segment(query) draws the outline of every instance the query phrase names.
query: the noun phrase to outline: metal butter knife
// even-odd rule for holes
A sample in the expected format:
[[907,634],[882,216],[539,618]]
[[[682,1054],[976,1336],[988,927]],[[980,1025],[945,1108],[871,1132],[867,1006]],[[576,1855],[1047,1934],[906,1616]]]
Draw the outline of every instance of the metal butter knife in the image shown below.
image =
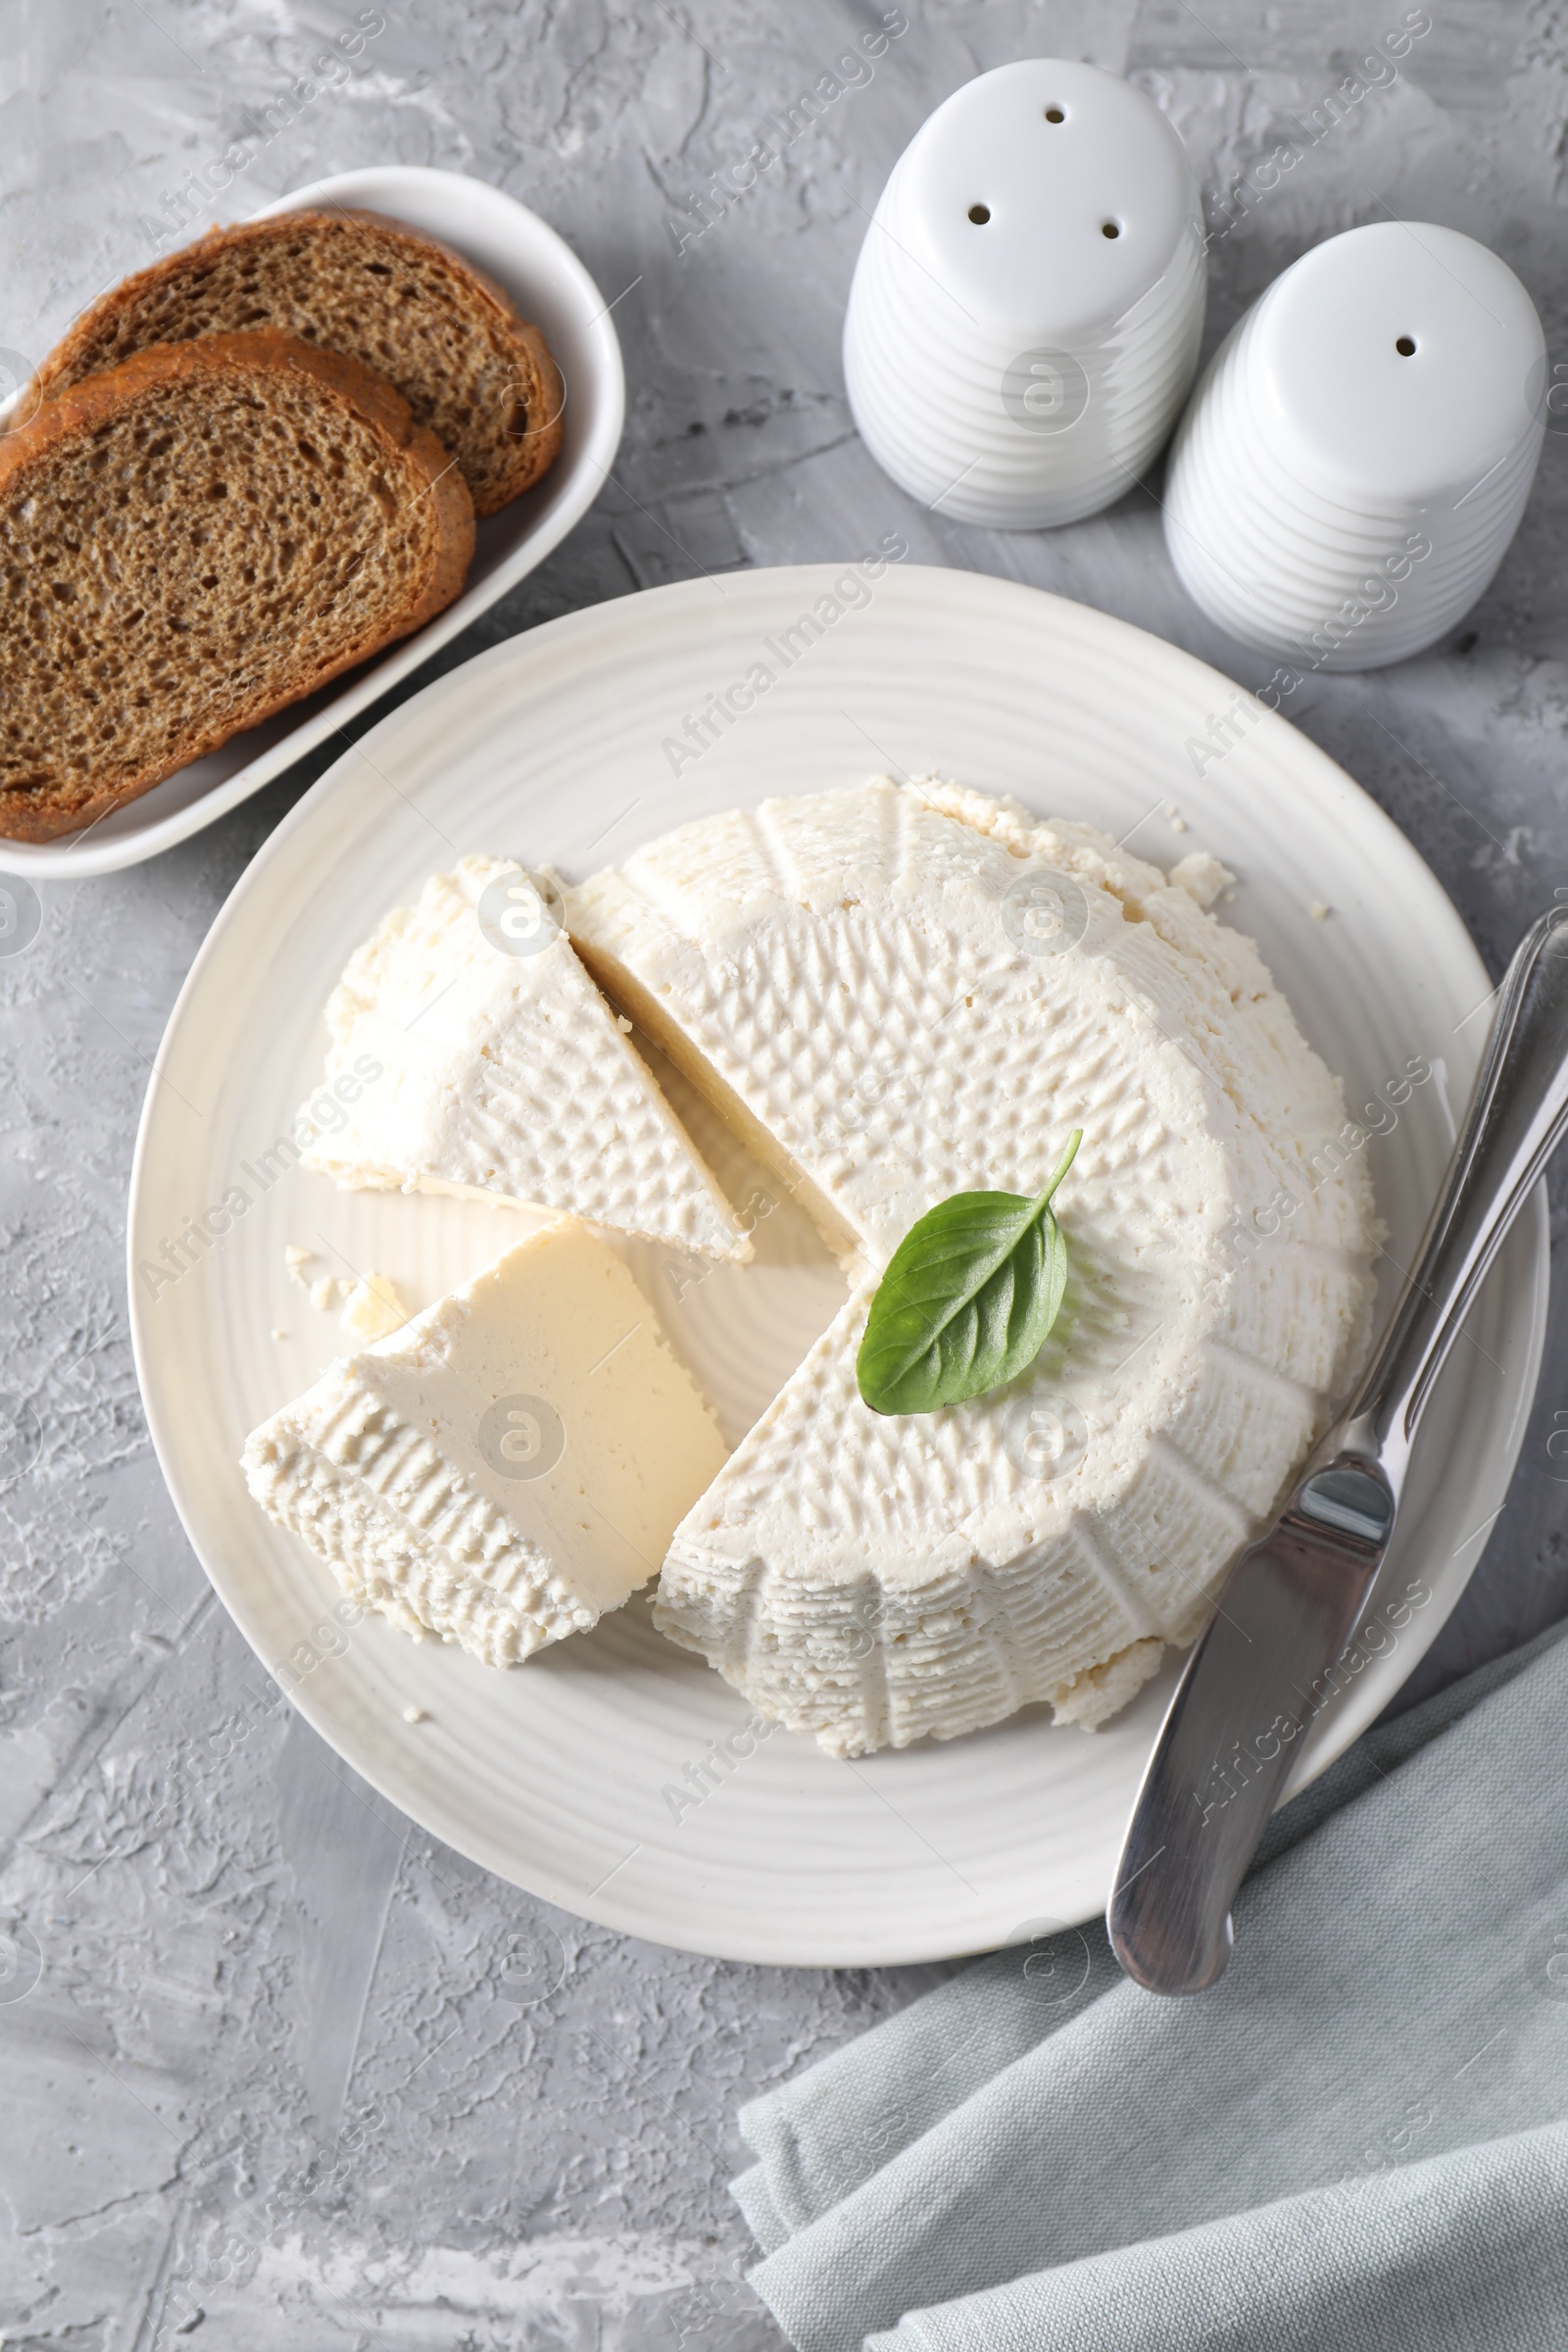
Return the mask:
[[1231,1903],[1322,1696],[1325,1678],[1350,1642],[1389,1545],[1419,1419],[1461,1322],[1509,1227],[1568,1126],[1568,906],[1539,919],[1518,948],[1502,983],[1477,1088],[1436,1208],[1389,1330],[1350,1406],[1319,1445],[1271,1529],[1241,1554],[1176,1689],[1136,1799],[1106,1914],[1111,1941],[1124,1970],[1148,1989],[1170,1994],[1201,1990],[1221,1976],[1232,1950]]

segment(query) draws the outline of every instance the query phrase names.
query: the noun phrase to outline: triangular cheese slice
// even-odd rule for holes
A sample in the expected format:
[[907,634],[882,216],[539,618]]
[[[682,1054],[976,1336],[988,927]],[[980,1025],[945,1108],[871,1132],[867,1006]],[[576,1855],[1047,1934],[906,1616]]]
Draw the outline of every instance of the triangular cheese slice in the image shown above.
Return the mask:
[[708,1406],[661,1335],[655,1311],[614,1250],[579,1224],[563,1218],[506,1252],[493,1266],[376,1345],[333,1363],[310,1391],[251,1434],[242,1458],[248,1485],[262,1507],[327,1561],[349,1597],[414,1634],[455,1642],[489,1666],[511,1665],[618,1607],[655,1573],[677,1522],[724,1463],[725,1446]]
[[623,1029],[575,956],[560,921],[560,894],[553,880],[500,858],[472,855],[427,882],[415,906],[395,908],[352,957],[325,1009],[330,1041],[323,1088],[336,1127],[319,1112],[320,1095],[302,1114],[317,1131],[302,1163],[349,1188],[466,1194],[569,1213],[619,1231],[715,1256],[747,1257],[751,1250],[721,1193]]

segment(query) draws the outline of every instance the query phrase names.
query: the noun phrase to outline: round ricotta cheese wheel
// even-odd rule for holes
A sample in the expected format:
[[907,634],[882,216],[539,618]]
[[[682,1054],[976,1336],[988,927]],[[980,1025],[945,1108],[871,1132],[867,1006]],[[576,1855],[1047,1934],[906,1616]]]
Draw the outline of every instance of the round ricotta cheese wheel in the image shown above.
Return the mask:
[[[1085,824],[1036,821],[1019,805],[927,778],[904,787],[883,779],[683,826],[568,895],[568,930],[587,962],[816,1215],[851,1275],[851,1298],[675,1533],[661,1581],[656,1620],[671,1639],[702,1653],[763,1713],[846,1755],[973,1731],[1036,1700],[1089,1728],[1125,1703],[1172,1644],[1193,1641],[1232,1556],[1274,1504],[1366,1353],[1378,1235],[1361,1133],[1252,946],[1200,905],[1226,877],[1210,858],[1186,860],[1174,880]],[[879,1271],[915,1219],[954,1192],[1038,1192],[1076,1126],[1084,1142],[1056,1200],[1071,1268],[1060,1317],[1032,1368],[986,1397],[927,1414],[879,1416],[858,1397],[854,1364]]]

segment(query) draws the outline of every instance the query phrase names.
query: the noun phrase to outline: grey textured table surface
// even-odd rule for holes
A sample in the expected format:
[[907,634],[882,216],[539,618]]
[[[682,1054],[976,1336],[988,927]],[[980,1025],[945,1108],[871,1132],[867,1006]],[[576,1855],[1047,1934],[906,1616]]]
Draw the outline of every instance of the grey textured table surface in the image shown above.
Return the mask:
[[[184,1543],[146,1442],[126,1337],[122,1218],[139,1100],[171,1003],[213,913],[316,768],[293,773],[186,847],[117,878],[47,886],[38,938],[0,967],[5,1427],[0,1444],[0,1908],[13,1927],[0,1985],[0,2343],[115,2352],[184,2340],[241,2347],[760,2347],[780,2340],[737,2276],[749,2248],[727,2198],[735,2104],[906,2002],[935,1972],[796,1973],[720,1965],[636,1944],[535,1904],[413,1830],[282,1711],[237,1745],[220,1738],[261,1679]],[[1391,214],[1450,223],[1494,245],[1523,276],[1565,362],[1568,34],[1554,1],[1438,0],[1399,65],[1354,74],[1375,39],[1427,18],[1398,4],[1164,0],[910,0],[887,48],[700,238],[667,224],[882,16],[873,0],[391,1],[357,16],[367,38],[344,87],[301,98],[323,41],[357,22],[336,0],[8,0],[0,39],[1,344],[35,359],[103,284],[151,259],[195,172],[237,143],[245,163],[211,209],[227,220],[321,172],[388,160],[448,167],[502,184],[562,229],[616,305],[630,386],[627,434],[614,480],[564,547],[440,663],[570,609],[696,571],[859,553],[896,505],[915,560],[997,571],[1106,607],[1257,684],[1267,668],[1207,626],[1171,576],[1152,496],[1055,534],[996,537],[920,513],[878,476],[847,416],[838,350],[843,304],[867,217],[896,156],[932,106],[974,72],[1028,54],[1082,56],[1139,79],[1178,122],[1204,183],[1213,226],[1210,344],[1279,269],[1323,235]],[[1429,858],[1495,971],[1529,919],[1568,887],[1568,803],[1562,772],[1568,442],[1551,433],[1526,522],[1494,589],[1449,641],[1390,672],[1307,682],[1291,714],[1374,794]],[[1513,1492],[1472,1591],[1418,1678],[1424,1689],[1568,1609],[1565,1296]],[[513,1957],[542,1926],[562,1938],[567,1973],[545,2000],[520,2006]],[[1281,143],[1298,160],[1267,189],[1251,175]]]

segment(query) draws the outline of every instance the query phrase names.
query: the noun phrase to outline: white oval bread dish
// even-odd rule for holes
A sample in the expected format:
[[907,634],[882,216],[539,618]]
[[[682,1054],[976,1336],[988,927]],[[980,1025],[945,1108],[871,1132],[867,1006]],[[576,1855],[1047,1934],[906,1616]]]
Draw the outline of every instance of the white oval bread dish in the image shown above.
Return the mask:
[[335,174],[294,191],[255,217],[334,207],[379,213],[444,242],[479,268],[543,332],[565,382],[564,438],[560,458],[538,485],[480,522],[466,587],[442,612],[368,665],[232,739],[77,834],[38,844],[0,838],[0,869],[36,881],[110,872],[142,861],[211,824],[355,717],[535,568],[580,518],[604,485],[618,446],[624,416],[624,378],[618,341],[604,298],[576,255],[547,223],[504,191],[462,174],[422,167],[385,166]]

